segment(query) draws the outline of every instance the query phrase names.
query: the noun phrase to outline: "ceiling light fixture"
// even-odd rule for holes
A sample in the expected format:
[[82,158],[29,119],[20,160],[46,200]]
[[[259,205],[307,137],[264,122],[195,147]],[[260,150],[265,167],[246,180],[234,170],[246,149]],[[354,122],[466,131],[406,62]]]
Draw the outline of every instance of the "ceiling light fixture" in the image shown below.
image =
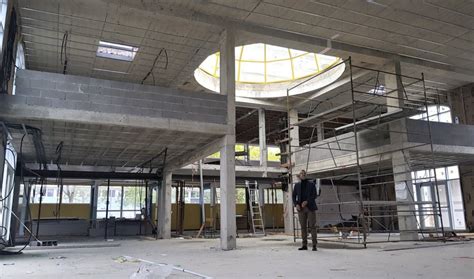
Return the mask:
[[125,61],[133,61],[138,49],[137,47],[130,46],[119,44],[101,41],[99,41],[99,45],[97,51],[97,56],[100,57],[113,59]]

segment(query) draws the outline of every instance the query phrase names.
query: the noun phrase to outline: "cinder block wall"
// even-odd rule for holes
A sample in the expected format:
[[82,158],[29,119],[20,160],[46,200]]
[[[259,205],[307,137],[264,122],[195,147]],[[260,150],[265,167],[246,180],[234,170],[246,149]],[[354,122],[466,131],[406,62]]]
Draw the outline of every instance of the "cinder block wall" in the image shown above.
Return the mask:
[[[450,92],[450,106],[452,111],[453,121],[457,118],[460,124],[474,125],[474,84],[470,84],[470,85],[459,88],[452,92]],[[460,165],[461,184],[462,188],[466,221],[466,225],[470,231],[474,231],[474,165],[470,164],[463,165]],[[474,138],[472,138],[472,142],[474,142]]]
[[78,110],[123,114],[137,115],[146,117],[179,119],[189,121],[225,124],[226,118],[226,96],[212,93],[186,91],[160,87],[98,79],[79,76],[66,75],[28,70],[21,70],[17,72],[16,83],[16,95],[17,101],[24,102],[29,105]]

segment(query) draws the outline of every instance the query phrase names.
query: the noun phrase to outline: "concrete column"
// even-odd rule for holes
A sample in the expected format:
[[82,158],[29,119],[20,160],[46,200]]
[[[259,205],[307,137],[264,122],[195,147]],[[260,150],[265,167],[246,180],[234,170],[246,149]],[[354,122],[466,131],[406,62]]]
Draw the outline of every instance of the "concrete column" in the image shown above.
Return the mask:
[[158,221],[157,228],[158,238],[165,239],[171,239],[171,198],[172,176],[172,172],[165,172],[162,183],[158,188],[157,211]]
[[91,196],[90,203],[91,207],[90,214],[89,235],[90,236],[97,236],[98,234],[97,210],[98,203],[99,187],[102,183],[104,181],[94,181],[94,182],[91,186]]
[[221,250],[231,250],[236,248],[236,209],[235,200],[236,196],[235,179],[235,126],[236,122],[235,117],[235,31],[233,27],[227,27],[222,35],[220,45],[220,93],[227,95],[227,123],[229,127],[229,132],[223,137],[223,144],[220,154],[220,231]]
[[259,128],[259,136],[260,158],[260,166],[264,168],[264,170],[263,177],[267,177],[268,155],[268,153],[266,141],[266,128],[265,115],[265,111],[262,107],[258,110]]
[[[397,201],[410,202],[414,202],[413,188],[411,174],[411,170],[409,164],[409,156],[408,152],[397,151],[392,154],[392,165],[393,169],[396,198]],[[405,205],[401,206],[397,206],[399,228],[401,232],[400,235],[401,240],[418,240],[417,225],[417,221],[414,214],[415,210],[415,205]],[[404,94],[401,79],[394,75],[389,75],[385,74],[385,87],[387,91],[396,90],[389,95],[400,99],[391,99],[387,98],[388,112],[393,111],[404,105]],[[405,119],[389,123],[391,144],[394,146],[403,146],[407,141],[407,132]],[[393,68],[389,71],[401,74],[400,61],[394,61]]]
[[321,124],[317,124],[316,127],[317,137],[317,141],[321,141],[324,140],[324,128],[322,122]]
[[[283,198],[284,206],[284,218],[285,234],[293,234],[294,230],[293,215],[293,208],[292,195],[294,183],[297,179],[296,175],[301,170],[292,169],[292,175],[291,179],[292,183],[288,186],[288,191],[284,195],[284,200]],[[291,126],[292,128],[289,132],[291,148],[289,149],[293,152],[296,150],[299,145],[299,126]],[[297,110],[292,109],[294,110],[290,110],[289,118],[290,126],[298,121],[298,114]],[[293,168],[296,160],[296,156],[294,153],[291,156],[291,162],[293,164],[288,167]]]
[[96,181],[91,187],[92,196],[91,199],[91,220],[95,221],[97,218],[97,207],[98,203],[99,187],[101,183],[101,182]]
[[247,155],[246,154],[245,159],[246,163],[250,163],[250,146],[248,142],[244,145],[244,151],[245,151]]
[[[395,75],[391,75],[385,74],[385,91],[394,91],[386,96],[395,97],[399,99],[387,98],[387,104],[389,107],[387,108],[388,112],[394,111],[399,107],[404,106],[404,100],[401,100],[404,98],[404,94],[402,82],[400,78]],[[388,71],[393,72],[397,74],[401,74],[401,66],[399,60],[395,60],[392,65],[387,65]]]

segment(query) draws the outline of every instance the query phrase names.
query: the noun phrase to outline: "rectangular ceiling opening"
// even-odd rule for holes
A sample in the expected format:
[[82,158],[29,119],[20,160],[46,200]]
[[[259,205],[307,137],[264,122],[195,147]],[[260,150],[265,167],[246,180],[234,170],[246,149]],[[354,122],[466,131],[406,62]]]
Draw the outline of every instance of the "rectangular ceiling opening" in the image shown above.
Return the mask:
[[97,51],[97,56],[107,58],[125,61],[133,61],[138,49],[137,47],[130,46],[119,44],[101,41],[99,41],[99,45]]

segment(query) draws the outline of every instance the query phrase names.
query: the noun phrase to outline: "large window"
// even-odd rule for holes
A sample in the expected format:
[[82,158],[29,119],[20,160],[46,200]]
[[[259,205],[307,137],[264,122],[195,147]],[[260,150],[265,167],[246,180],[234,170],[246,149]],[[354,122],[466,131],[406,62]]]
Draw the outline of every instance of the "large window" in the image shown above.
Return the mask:
[[428,106],[428,113],[424,113],[420,114],[410,117],[411,119],[420,120],[427,120],[429,115],[429,121],[434,122],[452,123],[452,118],[450,109],[448,106],[438,105]]
[[[185,187],[184,192],[184,202],[187,204],[200,204],[200,187]],[[245,195],[245,188],[236,188],[236,204],[246,204]],[[211,203],[211,189],[204,189],[204,203]],[[172,187],[171,202],[176,204],[176,187]],[[216,188],[216,203],[220,203],[220,188]]]
[[[91,186],[67,185],[63,185],[62,204],[81,204],[90,203]],[[57,185],[52,185],[43,185],[43,196],[42,203],[47,204],[55,204],[59,203],[60,187]],[[39,203],[40,199],[40,195],[41,185],[37,184],[36,185],[32,185],[30,203]]]
[[[460,178],[458,166],[451,166],[449,167],[438,168],[434,171],[432,170],[425,170],[412,172],[412,176],[414,187],[414,193],[416,201],[430,202],[434,202],[438,201],[438,195],[440,201],[443,226],[449,228],[456,230],[463,230],[467,227],[465,225],[463,199],[461,191]],[[411,119],[424,120],[435,122],[452,123],[452,115],[449,107],[440,105],[428,106],[428,112],[413,116]],[[417,216],[419,223],[422,228],[429,228],[440,227],[441,219],[435,216],[436,209],[432,209],[432,205],[426,204],[421,206],[416,206],[419,212]],[[435,177],[437,182],[438,187],[435,187]]]
[[[414,198],[417,201],[428,203],[416,206],[418,212],[417,217],[420,226],[424,229],[441,227],[441,220],[444,227],[456,230],[466,230],[464,215],[463,199],[461,190],[460,177],[458,166],[452,166],[435,169],[412,172]],[[436,201],[440,201],[442,220],[436,216],[438,210]]]
[[272,189],[268,188],[264,190],[264,203],[267,204],[282,204],[283,202],[283,191],[280,189]]
[[[135,219],[137,215],[141,214],[141,208],[145,207],[146,192],[145,187],[135,186],[111,186],[109,190],[109,202],[108,217]],[[107,186],[100,186],[99,190],[97,212],[97,218],[106,218],[107,198]]]
[[[278,147],[272,146],[268,146],[267,149],[267,160],[270,161],[280,161],[280,156],[276,154],[280,154],[280,148]],[[251,145],[250,144],[249,149],[250,160],[254,160],[256,161],[260,160],[260,147],[257,145]],[[235,151],[237,152],[246,150],[243,144],[236,144],[235,147]],[[207,157],[210,158],[220,158],[220,154],[221,153],[217,152]],[[235,159],[244,160],[244,156],[239,156]]]

